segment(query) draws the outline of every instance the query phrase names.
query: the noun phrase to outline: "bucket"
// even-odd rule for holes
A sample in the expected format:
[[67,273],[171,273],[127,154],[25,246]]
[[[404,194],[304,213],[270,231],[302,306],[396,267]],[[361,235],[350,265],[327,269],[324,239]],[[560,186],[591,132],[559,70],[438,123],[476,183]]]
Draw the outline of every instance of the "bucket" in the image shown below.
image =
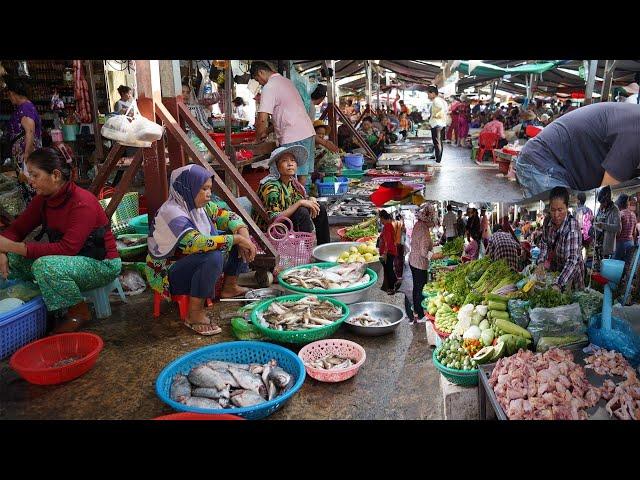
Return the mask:
[[363,164],[364,162],[364,158],[362,154],[348,154],[344,156],[344,166],[349,169],[362,169]]
[[63,125],[62,128],[62,132],[64,141],[66,141],[71,142],[76,141],[76,134],[79,126],[76,124],[72,124],[70,125]]

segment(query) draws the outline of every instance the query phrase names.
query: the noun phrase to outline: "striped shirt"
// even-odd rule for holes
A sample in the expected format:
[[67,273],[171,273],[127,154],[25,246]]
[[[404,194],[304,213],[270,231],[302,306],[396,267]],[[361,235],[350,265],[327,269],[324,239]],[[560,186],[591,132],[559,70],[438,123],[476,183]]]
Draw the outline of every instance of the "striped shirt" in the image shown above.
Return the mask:
[[581,251],[582,249],[582,235],[577,220],[572,216],[568,215],[559,229],[553,229],[551,225],[544,229],[540,245],[540,253],[538,259],[538,263],[544,263],[551,252],[553,252],[553,259],[551,267],[551,271],[561,271],[561,272],[556,282],[559,286],[563,287],[572,283],[574,290],[580,290],[584,289],[584,264]]
[[520,257],[520,245],[518,244],[510,233],[500,231],[493,234],[489,240],[486,254],[490,257],[492,261],[504,260],[514,271],[520,271],[519,259]]
[[621,210],[620,213],[622,227],[620,232],[617,237],[617,241],[626,241],[633,240],[633,233],[635,226],[636,228],[637,221],[635,213],[628,209]]

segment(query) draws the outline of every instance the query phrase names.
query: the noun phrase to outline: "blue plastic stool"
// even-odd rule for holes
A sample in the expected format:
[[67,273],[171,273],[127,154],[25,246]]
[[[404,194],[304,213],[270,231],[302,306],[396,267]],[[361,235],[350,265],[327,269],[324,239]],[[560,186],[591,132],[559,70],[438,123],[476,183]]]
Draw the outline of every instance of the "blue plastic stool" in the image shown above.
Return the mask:
[[112,291],[117,290],[121,299],[124,303],[128,303],[118,276],[116,277],[112,282],[105,286],[87,291],[81,292],[86,301],[93,302],[96,313],[96,317],[100,319],[111,317],[111,310],[109,296]]

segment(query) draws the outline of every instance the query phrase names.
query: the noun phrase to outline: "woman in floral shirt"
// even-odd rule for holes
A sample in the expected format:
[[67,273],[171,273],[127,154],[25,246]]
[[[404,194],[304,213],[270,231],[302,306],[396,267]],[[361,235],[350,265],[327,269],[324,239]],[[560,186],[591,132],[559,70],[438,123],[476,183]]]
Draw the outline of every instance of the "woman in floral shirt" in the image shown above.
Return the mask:
[[[192,164],[172,171],[169,198],[158,211],[150,227],[148,242],[149,252],[146,269],[147,277],[153,289],[167,299],[172,295],[189,295],[189,314],[184,324],[201,335],[213,335],[221,332],[220,327],[212,323],[204,308],[204,299],[213,297],[215,284],[224,271],[225,280],[221,296],[227,298],[243,295],[247,291],[237,285],[238,274],[247,269],[247,264],[255,258],[256,250],[245,224],[238,215],[211,201],[212,175],[203,167]],[[178,257],[177,261],[171,264],[174,255]]]

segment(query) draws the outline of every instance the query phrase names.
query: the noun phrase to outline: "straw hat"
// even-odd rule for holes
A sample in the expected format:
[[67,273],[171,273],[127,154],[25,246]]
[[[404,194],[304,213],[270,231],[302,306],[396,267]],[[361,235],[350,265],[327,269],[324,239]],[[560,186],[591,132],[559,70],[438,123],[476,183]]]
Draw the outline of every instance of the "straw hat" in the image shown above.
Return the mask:
[[313,125],[314,129],[318,127],[323,127],[326,129],[327,133],[327,135],[330,131],[331,130],[329,125],[324,123],[322,120],[315,120],[313,123]]
[[534,120],[537,118],[536,115],[533,111],[527,110],[520,113],[520,117],[525,120]]

